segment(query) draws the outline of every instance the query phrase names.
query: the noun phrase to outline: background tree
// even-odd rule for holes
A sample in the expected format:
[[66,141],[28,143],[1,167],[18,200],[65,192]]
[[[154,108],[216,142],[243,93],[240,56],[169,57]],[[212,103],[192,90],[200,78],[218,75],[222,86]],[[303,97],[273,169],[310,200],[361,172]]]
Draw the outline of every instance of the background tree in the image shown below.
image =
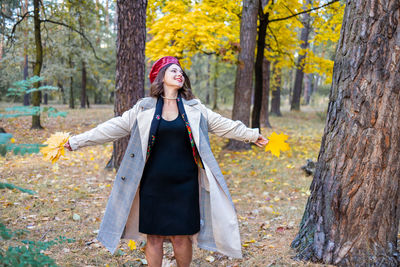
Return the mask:
[[[146,14],[147,0],[134,1],[124,0],[117,0],[118,19],[117,50],[115,99],[114,108],[115,116],[120,116],[125,111],[131,108],[136,102],[136,101],[144,96],[145,66],[145,52],[146,30]],[[118,169],[124,154],[129,140],[129,136],[115,141],[113,147],[113,166]]]
[[[306,57],[307,49],[309,45],[308,42],[311,29],[310,28],[310,16],[309,12],[302,15],[302,20],[303,28],[301,29],[300,38],[301,43],[300,45],[301,51],[297,61],[295,81],[293,90],[293,94],[291,100],[291,110],[300,110],[300,98],[302,91],[304,73],[303,68],[304,70],[304,61]],[[310,6],[310,0],[306,0],[304,4],[304,11]]]
[[328,110],[328,115],[320,150],[317,167],[311,187],[311,194],[308,200],[298,234],[292,244],[297,252],[297,257],[301,259],[345,266],[369,266],[378,264],[382,266],[398,266],[397,238],[400,215],[398,208],[400,204],[399,192],[400,164],[400,130],[399,89],[400,73],[399,68],[400,52],[398,45],[400,7],[398,1],[373,1],[369,0],[360,5],[351,1],[347,1],[343,23],[335,61],[333,79]]
[[[232,115],[232,119],[242,121],[245,125],[249,126],[249,122],[251,99],[252,86],[253,82],[254,54],[256,44],[257,28],[257,15],[259,3],[259,0],[243,0],[243,7],[240,30],[240,45],[241,49],[239,53],[235,83],[234,100]],[[230,140],[226,147],[229,149],[235,150],[248,149],[250,145],[236,140]]]

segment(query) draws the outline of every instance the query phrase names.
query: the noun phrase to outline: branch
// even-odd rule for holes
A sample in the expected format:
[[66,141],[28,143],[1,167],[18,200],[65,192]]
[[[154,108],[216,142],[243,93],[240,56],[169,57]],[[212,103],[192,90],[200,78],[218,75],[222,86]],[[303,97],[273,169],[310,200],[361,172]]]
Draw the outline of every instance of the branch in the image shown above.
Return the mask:
[[334,0],[332,1],[327,3],[321,6],[317,7],[302,11],[303,12],[296,13],[286,17],[274,19],[273,19],[268,22],[272,22],[286,20],[300,15],[306,13],[312,12],[312,11],[320,9],[324,7],[332,4],[339,1],[340,0]]
[[[8,45],[10,41],[12,42],[14,38],[13,37],[15,33],[16,28],[25,18],[25,17],[29,15],[29,13],[31,13],[34,11],[29,11],[24,14],[25,15],[20,16],[21,18],[13,25],[11,33],[7,40],[6,46],[8,46]],[[9,19],[12,19],[10,16]],[[3,13],[2,14],[3,16]]]
[[100,61],[108,65],[110,65],[110,63],[106,61],[105,61],[97,56],[96,52],[94,47],[90,41],[83,32],[81,32],[77,30],[71,26],[66,24],[62,22],[55,21],[48,19],[42,19],[44,20],[40,20],[40,22],[47,22],[63,26],[68,28],[73,31],[77,33],[81,36],[86,40],[93,51],[95,58]]
[[297,66],[297,64],[295,63],[291,53],[285,52],[280,48],[279,43],[276,36],[270,27],[271,26],[267,26],[268,31],[269,30],[273,37],[277,45],[278,49],[279,50],[275,50],[270,47],[272,46],[268,46],[274,51],[277,51],[282,54],[288,55],[289,57],[289,58],[294,65],[295,66]]

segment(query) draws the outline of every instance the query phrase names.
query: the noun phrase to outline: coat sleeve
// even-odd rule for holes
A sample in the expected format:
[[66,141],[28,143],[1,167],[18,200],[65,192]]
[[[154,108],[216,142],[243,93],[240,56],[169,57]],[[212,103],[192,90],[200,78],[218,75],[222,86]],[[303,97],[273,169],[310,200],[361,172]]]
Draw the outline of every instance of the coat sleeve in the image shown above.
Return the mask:
[[238,120],[234,121],[230,119],[224,117],[201,104],[206,111],[207,115],[208,128],[209,132],[210,132],[219,136],[231,139],[248,142],[254,142],[258,139],[259,135],[259,128],[248,128],[245,124]]
[[73,136],[69,138],[69,142],[72,150],[76,150],[83,147],[88,146],[102,144],[108,142],[114,141],[125,136],[129,134],[136,118],[139,108],[139,100],[132,108],[124,112],[121,116],[115,117],[98,125],[98,126],[90,130],[85,132],[78,135]]

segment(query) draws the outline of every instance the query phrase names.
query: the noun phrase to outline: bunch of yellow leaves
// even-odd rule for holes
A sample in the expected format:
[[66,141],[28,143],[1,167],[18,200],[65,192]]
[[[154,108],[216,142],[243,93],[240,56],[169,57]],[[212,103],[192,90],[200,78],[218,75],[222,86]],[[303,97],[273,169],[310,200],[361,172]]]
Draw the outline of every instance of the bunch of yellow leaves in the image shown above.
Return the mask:
[[63,155],[65,154],[65,150],[64,146],[65,144],[68,140],[70,136],[69,133],[63,132],[55,132],[57,133],[51,135],[43,144],[47,144],[47,146],[40,149],[41,154],[42,153],[45,160],[48,160],[54,163]]
[[265,148],[265,151],[271,151],[272,154],[279,158],[280,156],[280,151],[285,152],[283,151],[287,151],[290,149],[289,144],[285,142],[288,138],[288,135],[281,133],[279,135],[274,132],[268,137],[269,141]]

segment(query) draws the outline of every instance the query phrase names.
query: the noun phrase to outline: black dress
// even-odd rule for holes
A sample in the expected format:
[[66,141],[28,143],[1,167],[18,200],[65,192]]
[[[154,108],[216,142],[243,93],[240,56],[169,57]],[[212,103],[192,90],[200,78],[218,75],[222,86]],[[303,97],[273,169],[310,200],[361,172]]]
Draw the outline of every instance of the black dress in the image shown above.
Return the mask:
[[179,114],[176,119],[172,121],[167,121],[161,118],[156,135],[156,140],[144,169],[139,191],[140,197],[139,222],[139,232],[147,234],[160,235],[191,235],[199,232],[200,228],[199,194],[198,175],[198,168],[194,160],[187,130],[184,121]]

